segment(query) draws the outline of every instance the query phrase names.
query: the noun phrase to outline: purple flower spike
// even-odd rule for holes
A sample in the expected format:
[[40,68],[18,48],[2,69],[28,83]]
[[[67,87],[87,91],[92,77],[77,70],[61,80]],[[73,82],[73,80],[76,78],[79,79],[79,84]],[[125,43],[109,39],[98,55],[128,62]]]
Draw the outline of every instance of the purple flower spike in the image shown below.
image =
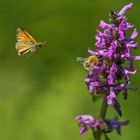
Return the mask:
[[118,14],[119,15],[123,15],[132,8],[133,4],[134,3],[131,3],[127,5],[122,8]]
[[[111,24],[106,23],[102,20],[100,21],[99,26],[102,30],[103,31],[96,30],[96,38],[97,42],[94,44],[96,45],[98,49],[94,51],[88,48],[88,52],[92,55],[98,57],[98,63],[94,66],[92,71],[88,74],[88,76],[85,81],[88,87],[89,91],[93,96],[94,94],[92,93],[97,93],[98,95],[105,94],[107,100],[107,104],[114,107],[117,112],[121,116],[120,104],[116,100],[116,96],[118,96],[121,91],[124,96],[124,99],[126,99],[128,95],[128,90],[130,83],[130,76],[135,74],[136,70],[134,66],[134,61],[136,60],[140,60],[140,56],[132,56],[132,49],[138,47],[138,43],[133,40],[138,36],[138,32],[136,28],[135,29],[133,24],[128,23],[126,18],[124,15],[127,11],[131,9],[133,4],[131,3],[123,7],[122,9],[119,13],[111,12]],[[132,33],[131,35],[126,37],[128,29],[129,30],[131,29],[134,28]],[[127,60],[129,64],[128,67],[124,67],[125,62],[127,62]]]
[[[96,96],[96,100],[99,96],[99,99],[103,99],[103,103],[100,114],[100,118],[95,118],[90,115],[81,115],[74,118],[79,121],[81,127],[80,134],[81,135],[85,134],[88,129],[91,129],[93,135],[95,139],[100,137],[104,132],[106,140],[110,138],[106,135],[114,130],[120,135],[122,127],[128,124],[128,121],[124,121],[120,122],[117,118],[110,120],[105,119],[105,117],[107,106],[111,106],[116,112],[120,117],[122,116],[121,103],[117,101],[119,95],[121,94],[125,100],[128,98],[128,91],[130,90],[135,91],[136,88],[131,86],[131,75],[135,75],[137,71],[134,64],[134,60],[140,60],[140,56],[133,56],[132,51],[138,49],[138,42],[134,42],[138,35],[138,32],[134,25],[128,22],[124,14],[132,8],[133,4],[129,3],[121,9],[118,13],[111,11],[110,16],[110,22],[112,23],[107,23],[102,19],[99,24],[99,29],[96,30],[96,35],[95,37],[96,41],[95,45],[97,50],[88,49],[88,53],[91,55],[82,61],[84,67],[87,71],[87,76],[85,82],[88,88],[89,92],[92,96]],[[92,59],[88,59],[92,57],[97,59],[96,60]],[[93,101],[95,101],[94,99],[93,97]]]
[[82,129],[80,131],[80,135],[84,135],[85,133],[88,129],[89,128],[93,128],[94,122],[95,119],[90,115],[79,115],[81,116],[77,116],[75,119],[79,121],[79,122],[82,127]]

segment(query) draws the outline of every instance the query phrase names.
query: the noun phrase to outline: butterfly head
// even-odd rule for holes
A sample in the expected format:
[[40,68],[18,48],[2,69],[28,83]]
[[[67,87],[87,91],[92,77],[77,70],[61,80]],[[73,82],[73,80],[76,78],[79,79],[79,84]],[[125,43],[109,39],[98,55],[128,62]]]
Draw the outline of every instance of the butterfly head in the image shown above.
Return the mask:
[[42,48],[43,44],[39,42],[35,45],[39,48]]
[[48,41],[44,41],[44,43],[38,42],[37,45],[38,48],[42,48],[47,42]]

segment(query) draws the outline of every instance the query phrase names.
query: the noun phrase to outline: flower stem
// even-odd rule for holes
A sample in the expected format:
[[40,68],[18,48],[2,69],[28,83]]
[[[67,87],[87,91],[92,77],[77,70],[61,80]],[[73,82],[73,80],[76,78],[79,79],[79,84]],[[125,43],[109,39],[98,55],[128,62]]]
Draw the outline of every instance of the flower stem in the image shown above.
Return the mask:
[[[104,96],[103,99],[103,101],[100,114],[100,118],[104,120],[106,115],[108,104],[107,106],[106,100],[106,96]],[[94,140],[100,140],[101,139],[102,131],[97,132],[99,133],[94,134]]]
[[103,98],[102,109],[101,107],[100,117],[103,119],[105,119],[106,114],[108,105],[107,106],[106,97],[105,95]]

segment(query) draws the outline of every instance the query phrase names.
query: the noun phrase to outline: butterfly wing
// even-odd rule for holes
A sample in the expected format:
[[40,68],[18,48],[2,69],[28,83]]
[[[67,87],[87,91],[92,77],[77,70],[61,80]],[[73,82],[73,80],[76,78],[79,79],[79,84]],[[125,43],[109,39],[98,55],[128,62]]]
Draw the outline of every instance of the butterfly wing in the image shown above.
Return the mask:
[[18,56],[19,55],[25,54],[29,52],[33,45],[26,42],[22,43],[24,42],[17,42],[16,44],[16,48],[18,52]]
[[17,28],[17,41],[21,41],[30,42],[33,44],[38,43],[36,41],[28,32],[21,28]]
[[31,48],[36,44],[37,44],[37,43],[33,37],[27,32],[21,28],[18,28],[17,31],[17,39],[16,48],[18,52],[18,55],[24,54],[30,51]]

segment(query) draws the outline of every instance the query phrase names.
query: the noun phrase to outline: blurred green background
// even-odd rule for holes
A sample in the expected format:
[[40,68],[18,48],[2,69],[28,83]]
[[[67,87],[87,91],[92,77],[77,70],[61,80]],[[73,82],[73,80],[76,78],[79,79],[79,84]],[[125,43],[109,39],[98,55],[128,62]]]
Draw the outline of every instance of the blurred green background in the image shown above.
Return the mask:
[[[41,0],[37,1],[33,0],[0,0],[0,140],[81,140],[88,140],[92,139],[90,130],[86,135],[82,137],[78,134],[80,129],[77,125],[78,124],[74,119],[75,116],[82,114],[93,114],[94,116],[98,116],[101,105],[101,100],[93,104],[84,81],[84,79],[87,75],[80,64],[75,61],[76,56],[88,57],[87,48],[89,47],[95,50],[95,32],[101,19],[108,21],[108,14],[111,9],[118,11],[126,4],[130,2],[134,2],[134,8],[127,14],[128,20],[135,25],[139,32],[140,30],[140,18],[139,13],[140,5],[140,1],[136,0],[74,0]],[[118,136],[115,131],[109,135],[113,140],[125,140],[140,139],[139,129],[140,131],[140,102],[139,74],[140,66],[139,62],[136,62],[136,66],[138,70],[137,75],[131,77],[134,86],[139,88],[136,92],[129,92],[129,97],[127,101],[122,100],[122,96],[119,96],[119,100],[122,105],[123,116],[120,120],[125,120],[129,119],[130,123],[127,127],[123,127],[122,136]],[[18,56],[15,48],[16,36],[16,31],[17,27],[22,27],[25,29],[39,41],[47,40],[48,41],[47,45],[42,48],[39,53],[30,57],[22,56]],[[110,118],[117,113],[111,108],[108,109],[107,117]],[[140,49],[134,52],[138,55],[140,55]],[[140,42],[140,36],[137,40]]]

